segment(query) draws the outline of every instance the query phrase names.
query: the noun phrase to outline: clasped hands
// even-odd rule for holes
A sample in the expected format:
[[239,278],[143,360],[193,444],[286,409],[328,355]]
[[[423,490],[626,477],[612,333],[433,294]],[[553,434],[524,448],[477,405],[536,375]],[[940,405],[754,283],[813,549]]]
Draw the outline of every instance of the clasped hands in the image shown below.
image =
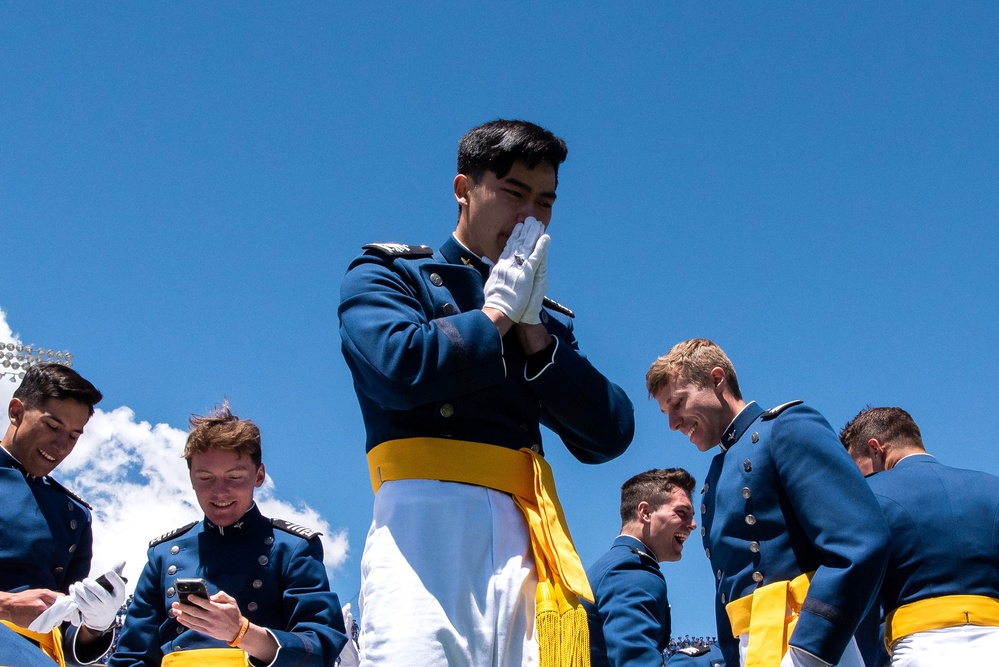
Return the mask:
[[531,216],[515,226],[499,259],[493,267],[484,287],[485,307],[499,310],[514,323],[531,325],[540,324],[540,313],[547,286],[547,250],[550,240],[543,224]]

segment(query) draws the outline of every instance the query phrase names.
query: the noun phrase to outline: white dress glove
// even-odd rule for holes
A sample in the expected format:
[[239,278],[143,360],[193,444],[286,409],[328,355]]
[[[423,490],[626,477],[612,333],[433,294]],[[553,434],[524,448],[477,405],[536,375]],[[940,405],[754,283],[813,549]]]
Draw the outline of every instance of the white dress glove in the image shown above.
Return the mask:
[[118,612],[126,598],[125,582],[121,578],[120,573],[124,566],[123,562],[103,575],[111,585],[112,591],[108,591],[96,580],[92,578],[86,578],[71,585],[70,590],[70,596],[74,599],[82,617],[82,623],[90,629],[101,632],[109,628],[113,623]]
[[520,322],[529,303],[534,289],[535,275],[538,266],[546,257],[547,248],[550,237],[544,233],[544,226],[534,218],[529,218],[524,222],[516,225],[499,259],[492,269],[484,287],[485,306],[499,310],[516,323]]
[[72,596],[64,595],[60,595],[56,601],[45,611],[34,619],[27,628],[31,631],[42,634],[48,634],[54,628],[69,620],[74,620],[78,622],[79,616],[78,607]]
[[[543,302],[547,289],[547,250],[535,270],[534,280],[531,297],[525,309],[520,321],[522,324],[535,325],[541,323],[540,314],[543,306]],[[548,234],[543,237],[548,238]]]
[[789,650],[783,657],[779,667],[832,667],[827,663],[816,656],[808,652],[794,646],[789,646]]

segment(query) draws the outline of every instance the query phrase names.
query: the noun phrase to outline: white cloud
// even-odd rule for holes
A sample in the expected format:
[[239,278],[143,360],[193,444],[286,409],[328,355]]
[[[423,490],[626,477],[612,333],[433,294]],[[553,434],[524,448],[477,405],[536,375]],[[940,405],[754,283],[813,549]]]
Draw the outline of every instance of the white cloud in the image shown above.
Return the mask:
[[[119,560],[127,561],[125,575],[133,588],[146,561],[146,550],[150,539],[203,516],[191,487],[186,465],[181,456],[187,432],[164,424],[151,425],[145,421],[137,421],[133,410],[123,406],[109,411],[97,410],[72,454],[55,470],[54,477],[94,506],[94,547],[93,574],[103,572]],[[278,517],[322,531],[327,569],[337,568],[345,561],[348,549],[346,530],[334,530],[318,512],[307,505],[287,503],[277,496],[275,483],[269,476],[255,496],[265,516]],[[0,342],[19,342],[9,328],[4,311],[0,309]],[[6,406],[17,384],[0,377],[0,402]],[[8,424],[4,410],[0,426],[5,431]]]

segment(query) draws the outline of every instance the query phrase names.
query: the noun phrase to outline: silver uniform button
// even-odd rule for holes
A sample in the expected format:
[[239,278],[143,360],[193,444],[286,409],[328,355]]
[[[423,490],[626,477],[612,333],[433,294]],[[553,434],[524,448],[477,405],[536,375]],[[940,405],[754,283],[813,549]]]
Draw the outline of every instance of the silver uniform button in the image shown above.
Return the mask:
[[435,273],[430,273],[430,280],[432,284],[439,287],[443,284],[443,281],[439,274]]
[[454,315],[458,313],[458,309],[454,304],[450,303],[445,303],[442,309],[445,316],[449,316]]
[[542,323],[547,324],[549,320],[549,316],[547,312],[543,310],[542,310],[540,314],[540,318]]
[[58,576],[62,574],[64,572],[64,568],[61,566],[56,566],[58,567],[54,568],[53,573]]
[[273,544],[275,539],[271,536],[269,536],[264,540],[264,544],[269,546]]
[[750,460],[749,459],[745,459],[743,464],[745,472],[751,472],[752,468],[752,465]]
[[754,515],[750,514],[745,517],[745,522],[749,525],[754,525],[757,521]]
[[710,559],[711,555],[710,548],[705,548],[705,552],[706,556]]
[[721,600],[722,604],[726,604],[727,600],[726,594],[722,593],[721,596]]
[[258,558],[259,565],[266,565],[269,563],[269,559],[267,555],[263,555]]
[[263,584],[262,580],[258,579],[257,579],[252,582],[253,589],[259,589],[261,588]]
[[706,527],[702,526],[700,530],[700,533],[702,537],[706,535]]
[[174,587],[170,587],[166,589],[166,595],[168,598],[172,598],[175,594],[175,589]]
[[716,571],[716,579],[720,581],[722,577],[722,572],[720,569]]
[[454,408],[452,404],[448,403],[443,403],[440,408],[440,412],[441,416],[447,418],[451,417],[454,413]]
[[[176,632],[177,635],[181,635],[184,631],[185,630],[184,626],[178,626]],[[183,650],[183,647],[178,647],[177,650]]]
[[702,504],[700,507],[700,512],[703,516],[706,512],[706,504]]
[[741,491],[742,497],[745,499],[749,499],[751,496],[751,489],[748,487],[743,487]]
[[78,526],[78,523],[76,519],[74,519],[70,521],[70,527],[72,530],[76,530]]
[[75,553],[77,546],[76,544],[71,544],[68,549],[69,553]]
[[761,583],[764,579],[764,575],[761,572],[757,571],[755,572],[754,572],[752,576],[753,580],[757,583]]
[[758,542],[754,541],[752,541],[749,545],[749,550],[753,553],[759,553],[760,549],[760,546]]
[[753,443],[758,443],[759,439],[759,435],[758,432],[754,432],[751,437],[752,444]]
[[68,509],[72,511],[74,509],[74,505],[72,501],[69,501],[67,504]]
[[709,483],[705,483],[701,490],[701,494],[703,494],[708,491],[709,487]]
[[541,448],[539,444],[533,444],[531,447],[532,452],[536,453],[540,453]]
[[177,569],[176,565],[172,565],[168,567],[167,572],[168,575],[172,575],[176,573]]
[[259,605],[255,602],[252,601],[248,603],[247,608],[248,611],[253,612],[257,610]]
[[171,547],[170,552],[173,556],[179,553],[179,546],[175,545]]

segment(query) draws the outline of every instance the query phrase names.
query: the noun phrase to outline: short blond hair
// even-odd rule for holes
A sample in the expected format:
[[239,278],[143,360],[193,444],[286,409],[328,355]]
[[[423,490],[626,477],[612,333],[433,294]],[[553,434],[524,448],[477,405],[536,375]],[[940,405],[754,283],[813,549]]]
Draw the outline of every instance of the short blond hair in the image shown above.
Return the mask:
[[723,350],[709,339],[695,338],[674,345],[667,354],[660,357],[653,363],[646,375],[646,385],[650,397],[654,397],[660,393],[671,380],[688,381],[702,387],[711,385],[711,369],[718,367],[725,371],[728,385],[736,399],[743,400],[733,365]]

